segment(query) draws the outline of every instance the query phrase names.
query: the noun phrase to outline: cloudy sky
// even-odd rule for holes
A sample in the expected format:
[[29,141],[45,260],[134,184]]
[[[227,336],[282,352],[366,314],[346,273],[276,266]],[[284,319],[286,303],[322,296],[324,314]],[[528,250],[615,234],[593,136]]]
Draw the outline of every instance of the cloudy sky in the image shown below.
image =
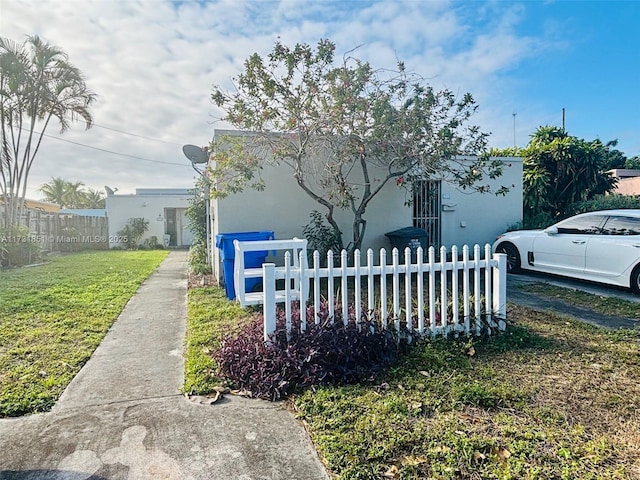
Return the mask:
[[50,128],[30,177],[29,197],[40,198],[38,187],[56,176],[102,190],[107,185],[129,194],[138,187],[191,187],[195,175],[181,149],[184,144],[207,145],[215,128],[226,128],[218,119],[223,115],[209,102],[213,84],[230,88],[245,59],[253,53],[267,54],[277,38],[290,45],[299,42],[314,44],[323,37],[335,41],[339,56],[357,46],[356,55],[378,67],[393,68],[397,57],[410,69],[429,79],[433,87],[472,93],[481,108],[474,121],[491,134],[491,147],[525,146],[531,133],[540,125],[561,125],[563,107],[567,132],[584,139],[619,140],[618,148],[630,157],[640,154],[640,32],[640,1],[481,1],[265,0],[170,1],[165,0],[0,0],[0,35],[20,42],[32,34],[64,49],[72,63],[84,72],[89,87],[99,96],[92,110],[95,126],[87,131],[78,123],[61,136],[57,128]]

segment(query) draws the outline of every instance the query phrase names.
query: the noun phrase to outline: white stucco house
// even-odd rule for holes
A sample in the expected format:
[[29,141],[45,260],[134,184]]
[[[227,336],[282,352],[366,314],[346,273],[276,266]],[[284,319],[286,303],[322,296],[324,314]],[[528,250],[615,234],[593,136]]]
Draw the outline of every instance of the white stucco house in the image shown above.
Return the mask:
[[[488,182],[494,191],[504,184],[510,189],[506,196],[497,196],[491,193],[479,193],[466,190],[433,176],[420,183],[410,199],[407,190],[398,187],[395,182],[389,182],[370,203],[364,216],[367,222],[363,249],[391,248],[390,242],[385,233],[406,227],[413,226],[425,229],[429,234],[428,244],[438,248],[443,245],[447,247],[490,243],[510,225],[522,220],[523,201],[522,178],[522,158],[510,157],[504,159],[504,174],[499,178]],[[303,227],[310,222],[310,213],[314,210],[324,213],[323,207],[311,199],[297,184],[289,166],[268,166],[260,172],[265,184],[263,192],[248,189],[221,199],[211,199],[212,235],[211,248],[214,272],[221,280],[222,270],[220,251],[215,246],[215,236],[220,233],[255,231],[274,231],[276,240],[303,236]],[[341,228],[345,245],[350,242],[353,216],[351,212],[337,210],[333,213]],[[227,130],[216,130],[213,138],[234,135],[247,135],[247,133]]]
[[140,242],[155,236],[158,242],[166,247],[189,247],[193,240],[193,235],[187,224],[186,210],[193,193],[193,189],[157,188],[137,188],[135,194],[119,194],[109,193],[106,198],[106,214],[108,219],[109,247],[116,247],[120,245],[118,234],[125,226],[130,218],[145,218],[149,223],[149,227]]

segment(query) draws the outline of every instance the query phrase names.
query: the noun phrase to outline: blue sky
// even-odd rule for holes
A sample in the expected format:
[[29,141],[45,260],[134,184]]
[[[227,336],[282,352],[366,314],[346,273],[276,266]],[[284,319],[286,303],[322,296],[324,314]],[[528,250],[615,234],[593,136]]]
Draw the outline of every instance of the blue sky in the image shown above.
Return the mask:
[[556,110],[557,115],[548,119],[549,123],[559,124],[562,107],[566,108],[565,125],[568,133],[587,139],[599,137],[603,140],[620,139],[619,147],[629,156],[640,155],[640,34],[637,27],[640,18],[640,3],[633,1],[611,2],[574,2],[527,2],[525,20],[522,24],[522,33],[531,35],[557,39],[557,47],[541,58],[525,59],[512,74],[523,82],[516,97],[517,107],[523,111],[530,105],[537,103],[552,113]]
[[93,109],[95,126],[87,132],[79,124],[60,137],[56,129],[50,129],[32,172],[29,195],[38,198],[37,188],[55,175],[100,189],[106,184],[128,194],[138,187],[187,187],[193,185],[194,173],[181,151],[182,144],[207,145],[214,128],[228,127],[215,120],[223,114],[208,101],[214,84],[232,88],[231,79],[241,71],[243,60],[253,53],[267,54],[277,38],[288,44],[299,42],[314,44],[322,37],[335,41],[339,56],[357,46],[356,55],[377,67],[392,68],[399,57],[408,68],[426,77],[434,87],[472,93],[480,106],[474,121],[491,134],[490,146],[505,147],[526,144],[530,135],[541,125],[562,125],[562,109],[566,108],[565,125],[569,134],[588,140],[619,140],[618,148],[630,157],[640,154],[640,32],[640,1],[454,1],[388,0],[384,1],[226,0],[209,1],[127,0],[0,0],[0,35],[19,41],[34,33],[67,51],[71,62],[85,73],[89,86],[99,97]]

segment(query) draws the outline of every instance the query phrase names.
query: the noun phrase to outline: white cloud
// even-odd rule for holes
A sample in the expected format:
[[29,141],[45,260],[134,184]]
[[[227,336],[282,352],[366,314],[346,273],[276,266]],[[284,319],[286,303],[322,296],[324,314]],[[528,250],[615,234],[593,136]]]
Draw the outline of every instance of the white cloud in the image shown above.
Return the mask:
[[[89,87],[99,95],[92,112],[97,126],[87,132],[78,124],[61,138],[103,149],[183,166],[142,161],[85,148],[48,138],[32,172],[30,194],[53,175],[84,182],[90,187],[117,186],[123,193],[139,187],[176,187],[192,185],[194,174],[180,147],[186,143],[204,145],[210,140],[218,113],[209,100],[213,83],[231,88],[231,79],[241,71],[244,61],[252,52],[267,54],[278,36],[287,45],[297,42],[316,43],[321,37],[336,41],[338,56],[360,45],[354,54],[378,67],[394,68],[397,58],[405,61],[407,68],[421,74],[438,87],[445,85],[457,92],[471,91],[481,104],[478,120],[486,130],[497,130],[496,145],[509,145],[512,141],[513,88],[519,83],[511,74],[520,62],[553,47],[544,37],[534,38],[518,34],[518,27],[525,12],[519,4],[400,1],[279,1],[223,0],[214,2],[154,0],[99,1],[71,0],[0,0],[0,30],[3,36],[18,40],[35,33],[69,53],[70,61],[85,73]],[[167,144],[118,133],[98,126],[105,126],[171,143]],[[517,118],[531,125],[524,112]],[[57,135],[56,129],[49,129],[48,134]]]

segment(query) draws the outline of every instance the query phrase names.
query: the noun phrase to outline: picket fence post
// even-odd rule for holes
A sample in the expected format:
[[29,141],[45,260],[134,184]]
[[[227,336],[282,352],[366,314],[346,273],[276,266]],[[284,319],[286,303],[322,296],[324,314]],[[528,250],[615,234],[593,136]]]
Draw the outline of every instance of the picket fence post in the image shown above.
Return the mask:
[[497,262],[497,267],[494,267],[494,274],[493,279],[494,283],[493,290],[493,312],[498,318],[498,324],[500,332],[506,329],[506,291],[507,287],[506,283],[507,275],[507,255],[502,253],[496,253],[493,257]]
[[262,265],[263,273],[263,306],[264,328],[264,340],[265,342],[269,341],[270,335],[274,334],[276,330],[276,294],[275,271],[276,267],[274,263],[265,263]]

